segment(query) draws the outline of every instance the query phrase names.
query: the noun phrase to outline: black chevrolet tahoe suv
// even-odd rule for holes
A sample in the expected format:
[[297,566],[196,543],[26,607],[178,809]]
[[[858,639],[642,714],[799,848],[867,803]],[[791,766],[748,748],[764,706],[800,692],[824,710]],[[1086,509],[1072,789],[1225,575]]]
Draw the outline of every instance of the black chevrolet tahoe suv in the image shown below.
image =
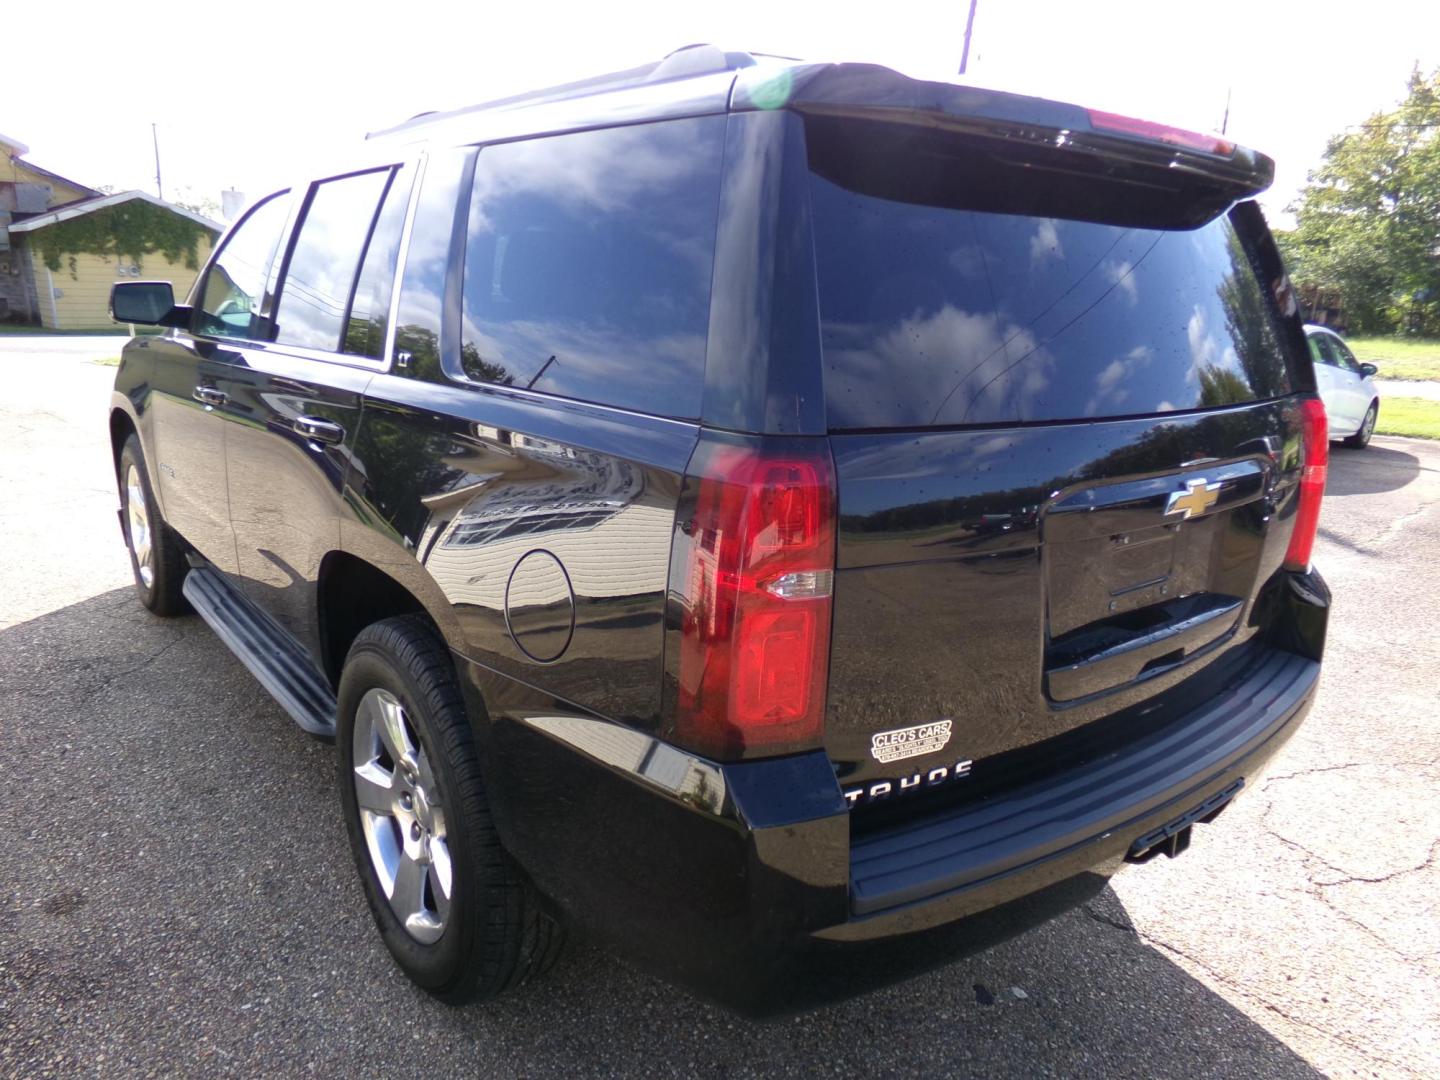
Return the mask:
[[806,1008],[980,948],[1090,898],[1124,862],[1179,853],[1291,736],[1312,703],[1330,599],[1310,561],[1328,460],[1325,418],[1283,264],[1253,197],[1271,181],[1270,160],[1220,139],[1050,101],[910,79],[878,66],[784,61],[701,46],[637,70],[409,122],[367,138],[351,160],[262,199],[230,228],[184,304],[160,281],[116,285],[112,316],[168,329],[126,345],[109,414],[125,533],[142,602],[159,615],[196,611],[305,731],[337,741],[342,813],[375,924],[406,975],[445,1001],[495,995],[550,965],[568,928],[580,929],[667,978],[752,1014]]

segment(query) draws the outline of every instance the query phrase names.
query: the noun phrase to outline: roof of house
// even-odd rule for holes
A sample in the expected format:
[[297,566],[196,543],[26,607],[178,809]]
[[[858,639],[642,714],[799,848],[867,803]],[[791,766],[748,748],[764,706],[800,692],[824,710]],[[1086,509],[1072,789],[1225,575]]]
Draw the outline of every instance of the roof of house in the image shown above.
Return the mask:
[[17,163],[28,171],[60,182],[73,188],[96,195],[101,194],[97,190],[63,175],[36,165],[23,157],[19,157]]
[[9,228],[11,233],[21,233],[33,231],[106,208],[135,200],[139,200],[170,211],[217,233],[224,232],[224,226],[205,217],[137,190],[108,194],[73,201],[13,224]]
[[0,133],[0,151],[29,172],[45,177],[91,195],[101,194],[93,188],[35,164],[23,158],[29,151],[29,147],[17,139]]

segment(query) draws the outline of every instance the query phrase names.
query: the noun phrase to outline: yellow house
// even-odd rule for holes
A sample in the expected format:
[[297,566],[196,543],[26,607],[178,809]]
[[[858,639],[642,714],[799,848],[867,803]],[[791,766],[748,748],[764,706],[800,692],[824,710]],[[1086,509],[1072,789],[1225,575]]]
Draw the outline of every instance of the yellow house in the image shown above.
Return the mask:
[[29,148],[17,140],[0,133],[0,322],[38,322],[38,308],[36,290],[28,259],[19,249],[20,239],[12,241],[9,230],[13,223],[56,206],[98,196],[100,192],[21,159]]
[[184,299],[223,228],[218,223],[137,190],[79,199],[10,224],[11,259],[18,261],[21,272],[30,276],[39,324],[51,330],[113,329],[107,307],[112,284],[122,280],[171,280],[178,302]]

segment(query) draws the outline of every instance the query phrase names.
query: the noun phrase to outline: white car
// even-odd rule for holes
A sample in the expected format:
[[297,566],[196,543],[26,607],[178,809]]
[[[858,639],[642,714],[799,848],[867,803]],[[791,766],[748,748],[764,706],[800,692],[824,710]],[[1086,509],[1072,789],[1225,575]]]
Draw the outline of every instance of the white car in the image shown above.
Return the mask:
[[1305,330],[1315,369],[1317,388],[1325,406],[1331,437],[1343,440],[1348,447],[1363,448],[1369,443],[1375,427],[1379,404],[1379,394],[1373,378],[1377,371],[1375,364],[1359,362],[1338,334],[1322,325],[1306,324]]

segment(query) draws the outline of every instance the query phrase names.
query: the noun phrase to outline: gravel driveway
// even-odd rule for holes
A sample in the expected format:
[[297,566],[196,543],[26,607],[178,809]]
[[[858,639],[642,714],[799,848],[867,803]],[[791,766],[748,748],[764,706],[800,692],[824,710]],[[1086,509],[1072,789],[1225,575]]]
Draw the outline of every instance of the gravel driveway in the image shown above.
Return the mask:
[[1439,751],[1435,673],[1440,667],[1440,446],[1384,437],[1363,453],[1336,448],[1317,558],[1337,596],[1326,673],[1312,718],[1265,777],[1180,858],[1128,871],[1087,907],[987,953],[835,1008],[762,1026],[736,1019],[581,945],[549,979],[499,1003],[453,1010],[430,1001],[398,975],[372,930],[339,822],[332,748],[303,736],[198,619],[156,620],[135,602],[117,527],[104,419],[112,370],[87,363],[85,345],[37,352],[0,337],[0,513],[7,541],[0,572],[0,1075],[167,1074],[691,1075],[1264,1076],[1440,1076]]

